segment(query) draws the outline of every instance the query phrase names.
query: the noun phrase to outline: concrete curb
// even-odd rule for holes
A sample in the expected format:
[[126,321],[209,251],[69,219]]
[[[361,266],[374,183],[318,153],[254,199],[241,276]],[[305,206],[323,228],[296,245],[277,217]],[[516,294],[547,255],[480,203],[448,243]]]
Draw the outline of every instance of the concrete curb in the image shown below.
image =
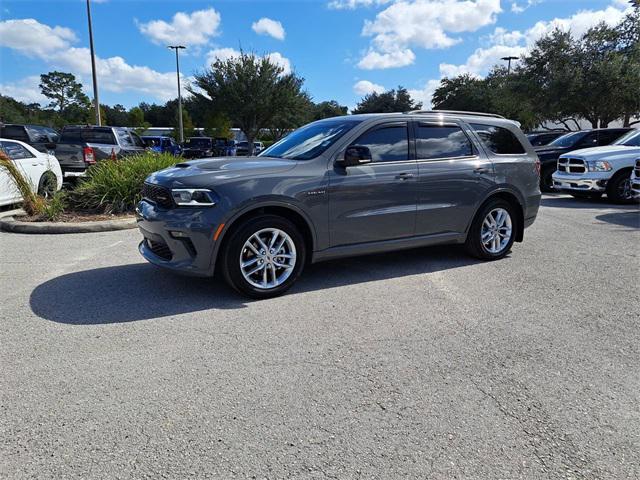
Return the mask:
[[71,223],[65,222],[23,222],[14,218],[24,215],[24,212],[15,210],[1,213],[0,214],[0,230],[14,233],[37,234],[60,234],[83,233],[90,233],[123,230],[136,228],[137,224],[135,217],[113,220]]

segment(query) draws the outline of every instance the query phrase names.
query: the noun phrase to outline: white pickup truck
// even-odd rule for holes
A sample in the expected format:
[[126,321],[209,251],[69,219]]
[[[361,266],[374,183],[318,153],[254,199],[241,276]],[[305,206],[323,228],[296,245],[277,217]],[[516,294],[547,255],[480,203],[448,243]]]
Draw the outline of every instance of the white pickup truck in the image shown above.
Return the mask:
[[640,130],[632,130],[611,145],[573,151],[559,156],[556,172],[552,175],[554,188],[558,190],[565,191],[577,198],[600,198],[605,192],[610,200],[617,203],[627,203],[633,200],[634,195],[632,191],[630,177],[635,166],[636,160],[640,158]]

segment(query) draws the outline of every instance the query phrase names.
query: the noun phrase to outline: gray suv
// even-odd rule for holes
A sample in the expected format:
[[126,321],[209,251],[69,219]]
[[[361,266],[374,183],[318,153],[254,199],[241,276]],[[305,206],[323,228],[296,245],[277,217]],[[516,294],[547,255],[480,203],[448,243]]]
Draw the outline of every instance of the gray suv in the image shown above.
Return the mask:
[[151,263],[177,271],[210,277],[220,270],[229,284],[241,293],[254,298],[266,298],[283,293],[295,282],[307,262],[439,244],[464,244],[471,255],[486,260],[500,259],[509,252],[514,241],[522,241],[525,228],[534,222],[540,204],[539,175],[540,167],[536,154],[516,123],[495,115],[445,111],[416,111],[407,113],[355,115],[319,120],[296,130],[255,157],[204,159],[183,162],[147,177],[137,209],[138,225],[144,238],[138,250]]

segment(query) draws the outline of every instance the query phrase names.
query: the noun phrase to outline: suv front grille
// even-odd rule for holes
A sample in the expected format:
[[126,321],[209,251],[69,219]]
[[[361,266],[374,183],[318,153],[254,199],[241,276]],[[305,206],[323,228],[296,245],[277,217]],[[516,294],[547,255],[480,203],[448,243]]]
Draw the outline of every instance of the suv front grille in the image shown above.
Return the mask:
[[580,159],[570,158],[562,158],[562,157],[558,159],[558,171],[571,174],[581,174],[587,172],[586,166],[584,161]]
[[173,208],[174,204],[171,196],[171,192],[167,188],[157,185],[146,183],[144,183],[142,189],[141,193],[143,198],[153,203],[154,203],[160,207],[168,209]]
[[637,159],[635,162],[635,166],[634,171],[636,178],[640,179],[640,159]]

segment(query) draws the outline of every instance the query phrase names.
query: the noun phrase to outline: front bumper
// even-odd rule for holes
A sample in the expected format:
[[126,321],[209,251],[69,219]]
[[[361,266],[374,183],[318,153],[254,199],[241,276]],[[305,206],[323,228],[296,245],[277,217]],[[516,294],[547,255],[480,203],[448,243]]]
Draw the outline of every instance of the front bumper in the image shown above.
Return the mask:
[[553,185],[555,189],[571,191],[600,192],[600,193],[605,192],[607,183],[611,175],[609,172],[584,174],[580,175],[571,174],[567,174],[556,171],[553,175]]
[[214,208],[183,208],[163,209],[143,199],[136,207],[137,224],[143,238],[139,246],[139,251],[146,260],[156,265],[186,274],[198,276],[212,276],[214,269],[215,233],[219,224],[218,213]]

